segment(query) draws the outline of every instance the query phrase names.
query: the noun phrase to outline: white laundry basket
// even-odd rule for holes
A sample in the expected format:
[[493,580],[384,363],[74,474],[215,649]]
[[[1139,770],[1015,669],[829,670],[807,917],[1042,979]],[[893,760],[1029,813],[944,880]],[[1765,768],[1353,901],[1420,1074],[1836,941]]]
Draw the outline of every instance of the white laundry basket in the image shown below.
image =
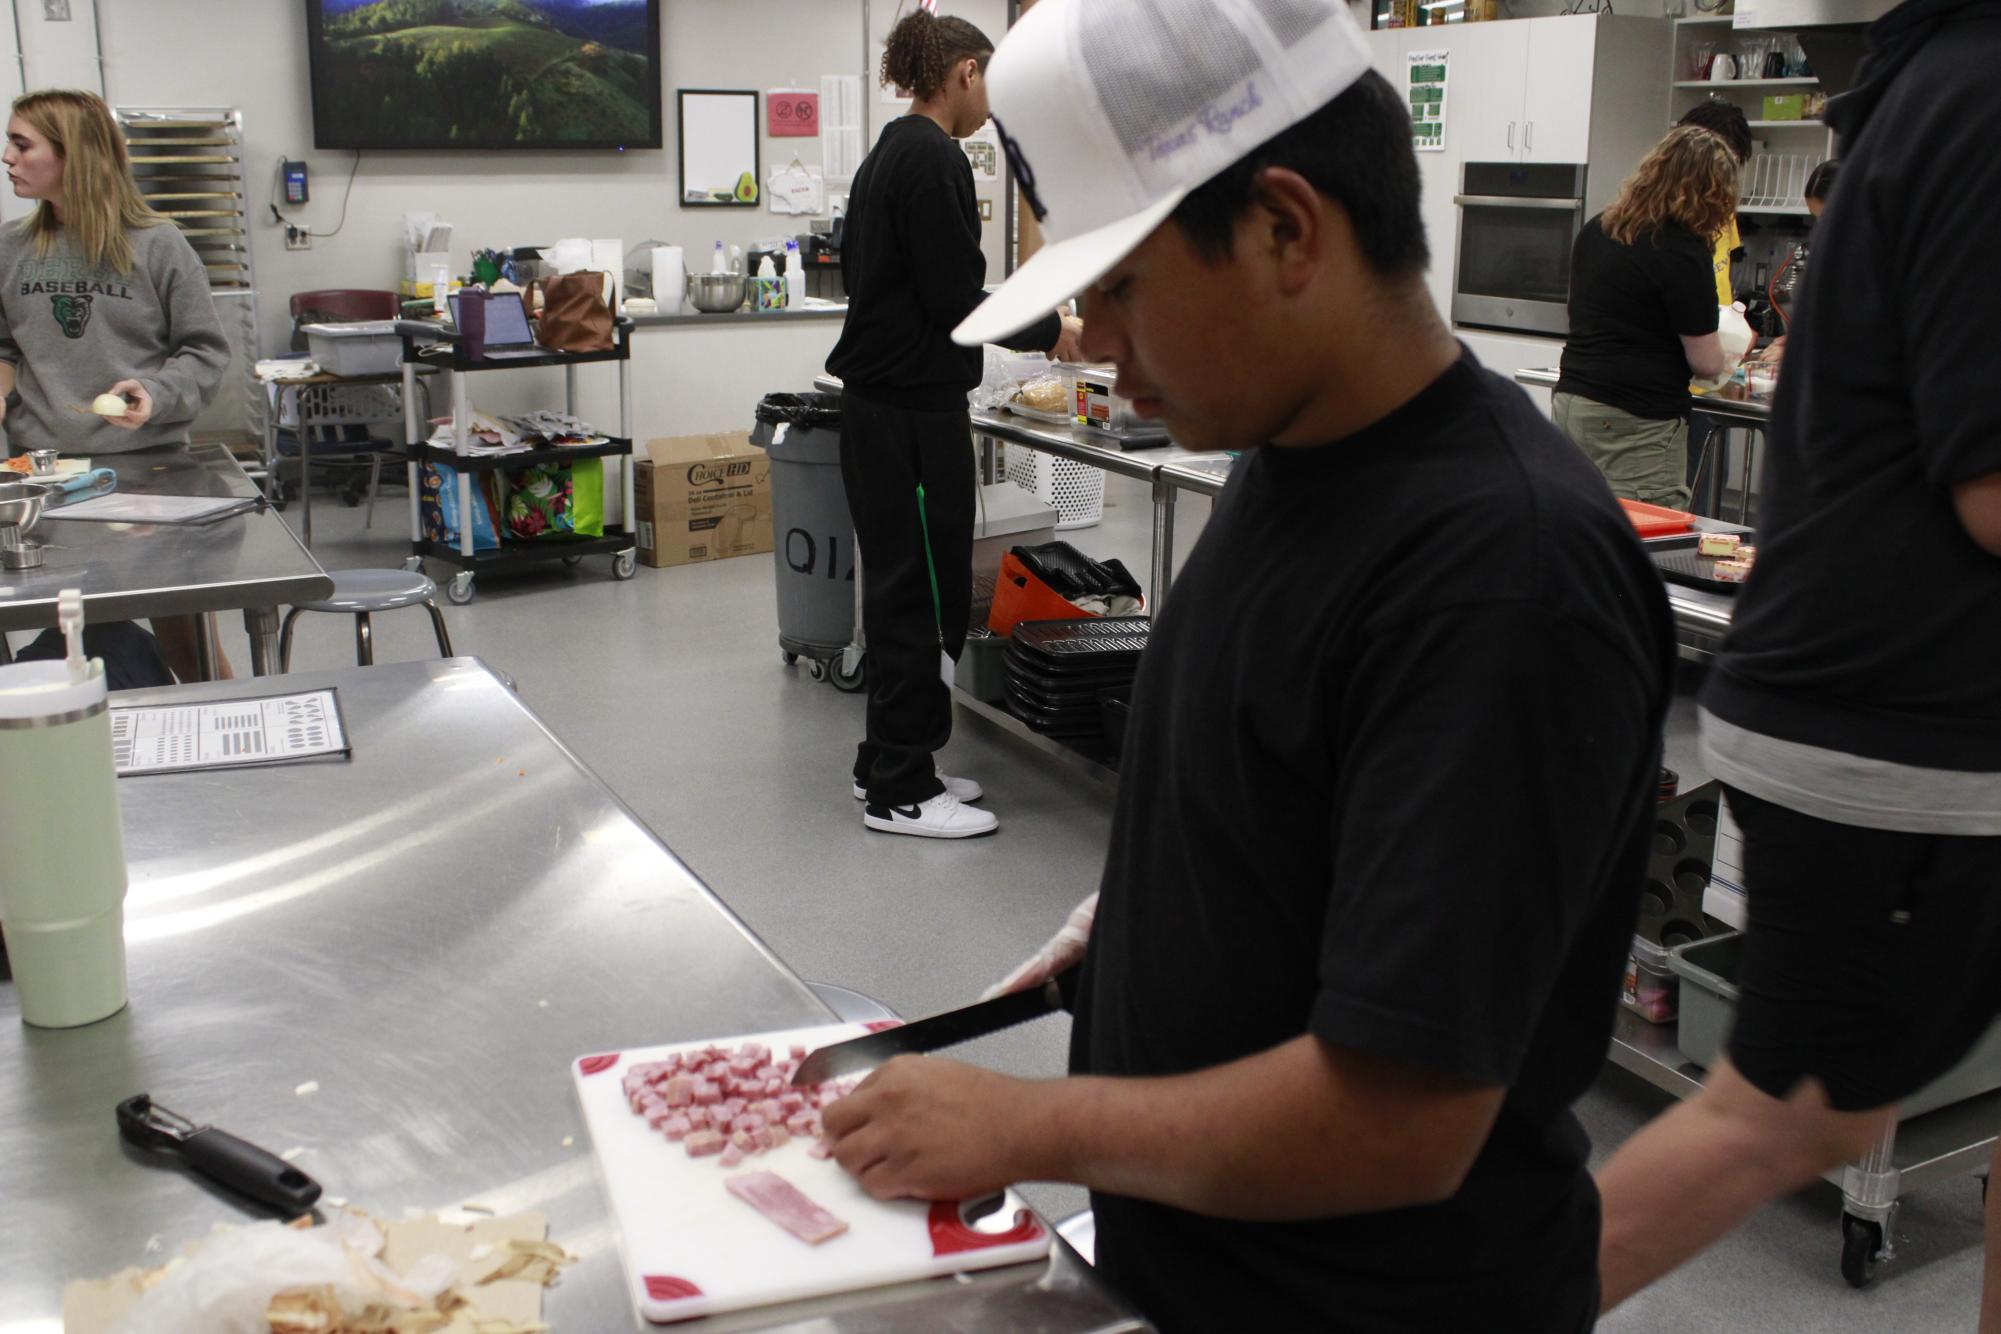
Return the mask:
[[1022,446],[1011,444],[1006,451],[1006,473],[1011,481],[1057,511],[1059,518],[1055,526],[1060,531],[1093,526],[1102,520],[1105,477],[1104,470],[1091,465],[1060,458]]

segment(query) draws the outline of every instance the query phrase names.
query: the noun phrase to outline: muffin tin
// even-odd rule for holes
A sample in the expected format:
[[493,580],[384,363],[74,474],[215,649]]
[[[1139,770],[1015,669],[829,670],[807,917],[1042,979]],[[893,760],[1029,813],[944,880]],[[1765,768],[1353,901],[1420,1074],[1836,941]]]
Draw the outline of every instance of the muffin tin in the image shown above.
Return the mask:
[[1703,913],[1702,900],[1710,878],[1721,799],[1720,785],[1712,781],[1658,806],[1653,813],[1647,871],[1621,1002],[1654,1024],[1672,1022],[1678,1014],[1679,977],[1669,968],[1667,955],[1675,946],[1708,938],[1730,928]]

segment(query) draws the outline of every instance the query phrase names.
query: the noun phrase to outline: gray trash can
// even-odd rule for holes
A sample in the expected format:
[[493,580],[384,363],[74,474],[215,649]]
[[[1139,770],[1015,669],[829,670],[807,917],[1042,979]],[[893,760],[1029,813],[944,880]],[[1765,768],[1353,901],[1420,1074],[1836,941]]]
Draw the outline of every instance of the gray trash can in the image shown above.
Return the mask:
[[837,394],[810,392],[768,394],[758,405],[752,443],[765,450],[771,461],[773,543],[779,640],[786,662],[808,658],[814,680],[829,678],[841,689],[858,690],[862,684],[862,649],[857,631],[857,570],[854,531],[840,470],[840,408]]

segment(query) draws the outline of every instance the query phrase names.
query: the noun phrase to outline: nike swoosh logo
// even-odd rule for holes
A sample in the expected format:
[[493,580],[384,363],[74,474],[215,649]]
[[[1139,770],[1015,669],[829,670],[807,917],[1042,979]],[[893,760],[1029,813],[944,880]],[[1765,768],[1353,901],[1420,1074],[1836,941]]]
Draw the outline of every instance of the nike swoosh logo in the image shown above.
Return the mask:
[[922,815],[921,808],[915,804],[907,807],[890,807],[894,813],[905,818],[914,820],[920,819]]

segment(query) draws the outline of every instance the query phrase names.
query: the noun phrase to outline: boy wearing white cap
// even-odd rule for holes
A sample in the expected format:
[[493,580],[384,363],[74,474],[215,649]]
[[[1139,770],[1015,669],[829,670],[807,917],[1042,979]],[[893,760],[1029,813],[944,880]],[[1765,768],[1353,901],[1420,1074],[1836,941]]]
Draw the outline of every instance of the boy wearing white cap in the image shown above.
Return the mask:
[[1083,954],[1068,1080],[1022,1081],[940,1058],[893,1060],[826,1115],[836,1157],[873,1195],[960,1198],[1020,1179],[1072,1180],[1092,1188],[1100,1269],[1162,1328],[1577,1331],[1596,1319],[1598,1206],[1572,1104],[1602,1065],[1637,904],[1673,648],[1661,586],[1601,478],[1511,384],[1480,370],[1453,341],[1429,300],[1409,121],[1341,0],[1042,0],[1003,42],[989,69],[992,106],[1022,189],[1051,242],[958,330],[970,342],[1000,334],[1081,289],[1086,355],[1118,363],[1120,390],[1188,447],[1245,451],[1157,622],[1139,676],[1098,913],[1010,981],[1022,985]]

